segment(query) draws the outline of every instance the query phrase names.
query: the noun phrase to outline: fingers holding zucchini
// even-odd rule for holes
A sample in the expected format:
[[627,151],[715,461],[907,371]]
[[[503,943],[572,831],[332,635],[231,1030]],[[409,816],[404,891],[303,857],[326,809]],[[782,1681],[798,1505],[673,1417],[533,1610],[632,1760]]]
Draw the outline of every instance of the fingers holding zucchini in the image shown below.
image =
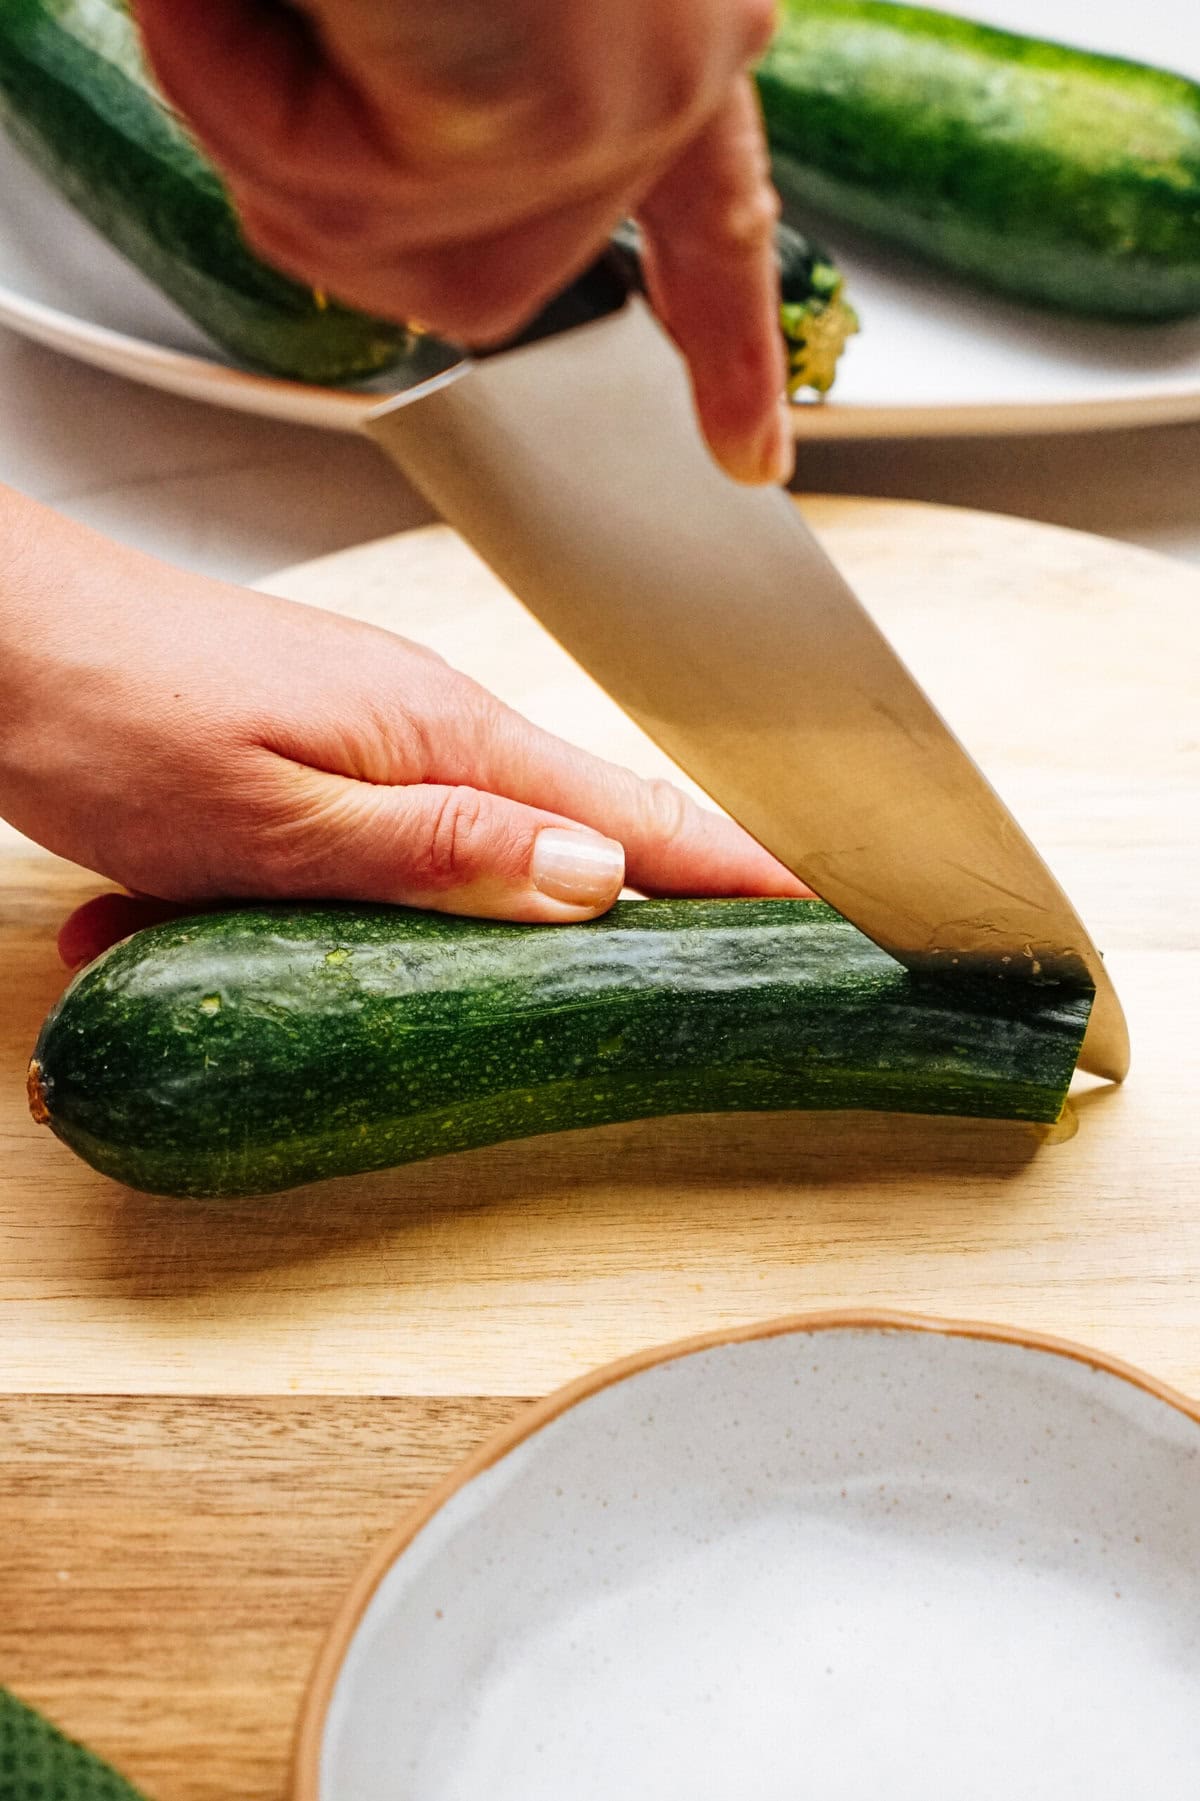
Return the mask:
[[[351,383],[389,370],[401,382],[410,359],[427,374],[426,352],[395,316],[403,292],[412,317],[426,321],[441,311],[443,328],[470,337],[506,331],[584,252],[646,187],[645,176],[590,187],[582,215],[502,218],[494,205],[457,234],[431,228],[400,268],[395,246],[373,240],[371,215],[394,227],[394,210],[368,201],[380,178],[379,149],[362,138],[362,116],[345,117],[336,83],[307,122],[357,155],[370,176],[350,191],[340,177],[317,195],[297,191],[297,156],[283,150],[252,183],[240,168],[238,144],[221,141],[254,237],[273,262],[251,250],[221,178],[150,78],[130,10],[119,0],[6,0],[0,7],[0,117],[13,138],[84,216],[239,362],[282,376],[320,384]],[[202,111],[206,92],[219,86],[225,110],[205,126],[213,140],[229,131],[285,132],[286,120],[263,116],[269,97],[262,67],[281,65],[285,82],[302,77],[306,26],[298,14],[267,7],[160,0],[141,9],[169,82]],[[783,268],[791,386],[827,390],[852,321],[827,260],[782,231],[775,247]],[[303,146],[310,183],[337,175],[338,158],[315,151],[310,137]],[[774,356],[760,294],[750,305],[764,369]],[[759,42],[767,9],[761,0],[744,0],[746,42]],[[213,54],[234,62],[232,84],[201,79]],[[711,381],[728,396],[739,352],[736,344]],[[179,61],[180,21],[194,15],[203,27]],[[313,291],[313,217],[319,229],[324,287]],[[229,98],[239,80],[249,81],[247,104],[230,117]],[[492,289],[490,328],[481,320],[480,295]],[[770,257],[764,250],[753,281],[771,279]],[[344,289],[375,313],[338,303]]]
[[424,647],[355,620],[172,569],[5,490],[0,499],[23,555],[10,557],[5,592],[8,638],[1,697],[0,814],[40,844],[139,893],[182,902],[224,901],[234,896],[361,899],[531,922],[574,922],[610,907],[623,883],[670,894],[798,894],[803,887],[741,830],[665,783],[646,781],[539,728]]

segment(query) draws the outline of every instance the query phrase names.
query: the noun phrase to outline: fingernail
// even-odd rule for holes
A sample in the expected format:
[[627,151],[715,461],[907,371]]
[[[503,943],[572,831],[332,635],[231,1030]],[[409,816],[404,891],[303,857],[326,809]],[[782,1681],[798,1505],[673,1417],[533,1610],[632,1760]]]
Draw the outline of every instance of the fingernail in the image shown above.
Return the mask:
[[540,832],[535,842],[531,874],[534,886],[549,898],[571,905],[590,908],[608,906],[616,899],[624,880],[625,854],[620,843],[589,831],[546,828]]
[[789,404],[785,399],[778,404],[772,426],[764,438],[763,467],[765,479],[785,486],[791,479],[795,470],[796,448],[792,425],[792,416]]

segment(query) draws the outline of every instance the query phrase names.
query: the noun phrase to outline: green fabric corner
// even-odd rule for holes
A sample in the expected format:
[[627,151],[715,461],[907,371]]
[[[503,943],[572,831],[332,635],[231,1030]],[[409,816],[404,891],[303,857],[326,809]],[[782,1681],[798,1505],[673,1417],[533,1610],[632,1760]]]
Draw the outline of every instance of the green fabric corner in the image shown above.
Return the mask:
[[60,1732],[48,1719],[0,1687],[0,1801],[145,1801],[145,1797],[98,1756]]

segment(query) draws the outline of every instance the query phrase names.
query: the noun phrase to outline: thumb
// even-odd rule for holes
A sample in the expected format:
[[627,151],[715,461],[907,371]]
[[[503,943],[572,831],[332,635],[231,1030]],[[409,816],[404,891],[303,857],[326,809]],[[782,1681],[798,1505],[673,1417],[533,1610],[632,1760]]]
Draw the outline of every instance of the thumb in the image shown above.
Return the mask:
[[312,789],[298,813],[304,821],[303,844],[293,843],[285,867],[248,871],[248,887],[261,895],[269,887],[290,896],[372,900],[512,922],[564,923],[588,919],[609,910],[625,882],[625,853],[621,844],[567,818],[464,785],[425,784],[393,787],[373,785],[315,771],[304,772]]

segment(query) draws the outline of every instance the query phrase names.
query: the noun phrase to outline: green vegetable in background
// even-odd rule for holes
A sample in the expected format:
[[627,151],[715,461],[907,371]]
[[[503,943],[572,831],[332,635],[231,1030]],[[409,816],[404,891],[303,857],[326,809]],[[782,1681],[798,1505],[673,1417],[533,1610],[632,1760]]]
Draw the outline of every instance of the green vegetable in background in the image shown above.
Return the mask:
[[998,30],[935,11],[878,0],[784,0],[780,29],[757,73],[777,175],[786,196],[910,248],[999,290],[1079,313],[1127,319],[1167,319],[1200,311],[1200,86],[1178,75]]

